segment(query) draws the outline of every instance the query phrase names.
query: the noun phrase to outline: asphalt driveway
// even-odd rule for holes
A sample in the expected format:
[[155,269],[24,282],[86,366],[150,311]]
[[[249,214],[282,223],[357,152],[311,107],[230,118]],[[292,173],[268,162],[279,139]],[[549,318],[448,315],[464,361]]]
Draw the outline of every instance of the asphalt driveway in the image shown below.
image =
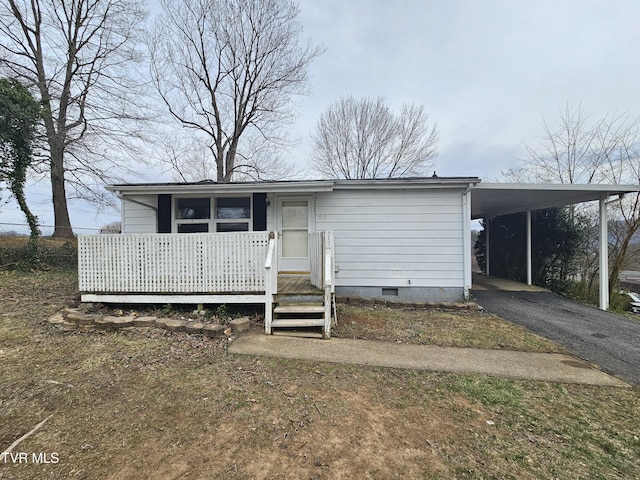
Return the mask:
[[616,375],[636,385],[640,385],[640,321],[629,320],[622,316],[607,312],[572,301],[546,290],[528,288],[523,284],[523,290],[512,289],[505,290],[479,285],[473,291],[474,299],[486,310],[551,340],[563,346],[573,354],[609,373]]

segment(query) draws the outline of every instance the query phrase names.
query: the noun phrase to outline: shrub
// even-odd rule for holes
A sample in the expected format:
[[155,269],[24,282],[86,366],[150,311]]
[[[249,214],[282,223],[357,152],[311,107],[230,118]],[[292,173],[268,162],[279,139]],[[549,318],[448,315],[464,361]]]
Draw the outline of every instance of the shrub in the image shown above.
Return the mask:
[[29,247],[29,237],[14,237],[2,236],[0,239],[0,269],[12,270],[53,269],[73,269],[77,268],[77,243],[74,241],[63,241],[46,238],[40,238],[38,241],[38,255],[34,256],[32,251]]

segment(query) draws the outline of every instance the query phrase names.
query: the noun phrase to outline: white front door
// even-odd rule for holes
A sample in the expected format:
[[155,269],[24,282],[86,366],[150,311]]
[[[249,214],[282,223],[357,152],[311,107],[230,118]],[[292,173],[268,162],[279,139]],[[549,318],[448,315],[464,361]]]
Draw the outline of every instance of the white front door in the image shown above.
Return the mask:
[[310,230],[312,215],[310,214],[311,202],[311,197],[297,197],[295,198],[281,198],[279,201],[279,230],[280,234],[279,249],[279,271],[295,273],[300,272],[309,272],[308,243],[308,234]]

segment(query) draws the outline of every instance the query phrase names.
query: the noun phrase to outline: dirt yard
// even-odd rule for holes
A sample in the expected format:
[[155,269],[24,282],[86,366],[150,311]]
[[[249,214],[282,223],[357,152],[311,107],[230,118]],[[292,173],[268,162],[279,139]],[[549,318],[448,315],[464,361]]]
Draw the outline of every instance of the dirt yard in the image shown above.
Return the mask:
[[[70,330],[49,324],[47,319],[62,307],[77,302],[74,273],[23,274],[0,272],[0,447],[2,451],[46,418],[46,424],[7,455],[0,456],[0,479],[147,479],[276,479],[569,478],[635,478],[640,470],[640,401],[635,390],[518,381],[474,375],[456,375],[228,355],[228,339],[216,340],[153,328],[118,331]],[[560,351],[557,346],[486,314],[342,306],[338,336],[405,342],[540,351]]]

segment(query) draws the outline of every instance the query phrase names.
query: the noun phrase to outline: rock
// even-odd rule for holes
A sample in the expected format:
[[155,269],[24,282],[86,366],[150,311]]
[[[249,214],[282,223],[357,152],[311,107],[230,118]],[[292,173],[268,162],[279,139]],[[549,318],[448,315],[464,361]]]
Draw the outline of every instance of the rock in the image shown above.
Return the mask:
[[247,317],[243,317],[234,319],[230,323],[231,329],[235,332],[245,332],[250,330],[250,319]]
[[105,317],[103,318],[97,319],[94,323],[95,328],[97,329],[104,330],[108,330],[114,328],[113,325],[109,319],[114,317]]
[[112,320],[112,324],[117,328],[123,328],[132,327],[133,323],[134,317],[130,316],[126,316],[122,317],[117,317]]
[[154,316],[149,316],[147,317],[138,317],[134,318],[133,323],[134,327],[153,327],[156,322],[157,318]]
[[156,318],[155,322],[155,326],[158,328],[165,328],[166,321],[167,322],[171,320],[172,319],[166,318]]
[[94,325],[95,321],[98,319],[102,318],[101,315],[93,314],[86,314],[85,316],[79,319],[79,326],[90,326]]
[[60,324],[64,323],[65,320],[61,312],[57,312],[59,313],[56,313],[50,317],[49,316],[48,322],[55,325],[56,324]]
[[185,326],[185,331],[190,334],[201,334],[204,327],[204,324],[200,322],[187,322]]
[[181,320],[167,320],[164,324],[164,328],[170,331],[175,332],[184,331],[186,322]]
[[226,327],[222,325],[207,325],[203,327],[202,332],[205,335],[212,338],[219,338],[225,336],[225,331]]
[[84,312],[86,312],[91,310],[94,308],[94,304],[90,302],[85,302],[87,303],[82,303],[78,306],[78,310]]
[[76,328],[79,324],[77,318],[71,317],[68,315],[66,315],[64,321],[64,325],[66,326],[70,325],[74,325]]
[[120,317],[108,316],[103,319],[113,328],[124,328],[133,326],[133,317]]
[[63,311],[64,314],[74,313],[78,313],[80,309],[76,308],[66,307],[68,308],[64,308]]
[[84,326],[93,325],[96,319],[102,318],[98,315],[79,312],[71,312],[67,314],[67,320],[72,321],[76,323],[80,326]]

